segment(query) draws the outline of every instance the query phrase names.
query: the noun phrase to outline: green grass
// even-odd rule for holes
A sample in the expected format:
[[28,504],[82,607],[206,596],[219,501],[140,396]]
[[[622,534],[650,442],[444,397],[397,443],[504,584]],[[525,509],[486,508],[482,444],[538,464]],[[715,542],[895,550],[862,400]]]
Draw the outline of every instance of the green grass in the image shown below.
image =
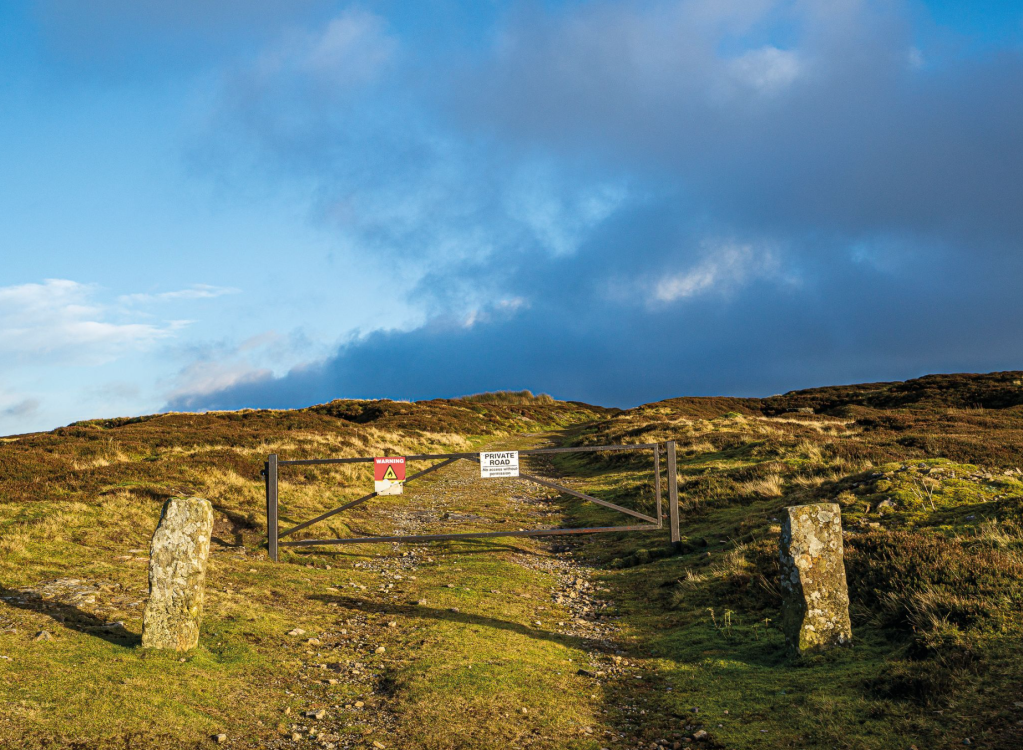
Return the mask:
[[[647,721],[645,740],[667,733],[681,723],[704,726],[724,747],[872,748],[961,746],[966,738],[975,746],[1010,748],[1023,742],[1022,713],[1012,700],[1023,665],[1019,647],[1023,636],[1023,531],[1017,524],[1023,493],[1022,476],[984,462],[1001,454],[997,440],[1018,427],[1018,406],[1004,415],[987,413],[990,443],[979,441],[969,464],[908,450],[900,460],[877,465],[847,456],[868,454],[889,440],[886,432],[816,415],[811,417],[708,414],[706,403],[692,410],[667,403],[628,411],[570,435],[570,441],[592,444],[673,439],[680,444],[679,476],[683,542],[681,554],[672,555],[636,535],[613,536],[583,548],[616,596],[633,649],[647,656],[660,679],[655,718]],[[817,501],[840,502],[847,534],[846,553],[854,622],[855,646],[815,658],[791,660],[774,622],[781,603],[776,585],[778,520],[784,506]],[[642,507],[651,508],[649,470],[638,461],[588,455],[557,460],[557,468],[586,491],[608,497],[624,486]],[[575,525],[603,524],[612,519],[604,509],[573,502],[568,510]],[[890,497],[896,508],[880,514],[877,505]],[[932,413],[920,408],[916,421],[935,420]],[[854,441],[868,448],[848,451],[842,442]]]
[[[1023,473],[1015,472],[1023,439],[1023,378],[1010,373],[815,390],[766,399],[675,399],[621,412],[512,393],[434,402],[338,401],[311,409],[95,420],[48,433],[3,439],[0,451],[0,657],[0,748],[201,748],[223,731],[229,747],[301,746],[449,748],[632,748],[709,731],[708,748],[937,748],[971,746],[1009,750],[1023,745],[1023,711],[1016,703],[1023,664]],[[665,530],[570,540],[571,554],[553,555],[547,542],[510,538],[413,546],[375,545],[282,551],[282,564],[268,563],[263,550],[263,489],[257,472],[270,451],[287,458],[476,450],[486,445],[520,449],[552,440],[565,444],[641,443],[678,441],[683,545],[670,551]],[[395,534],[417,517],[429,532],[630,523],[622,514],[509,480],[479,481],[467,463],[412,484],[402,498],[382,498],[310,530],[308,534]],[[777,541],[783,507],[822,500],[842,505],[855,645],[801,661],[788,657],[778,628]],[[209,497],[217,511],[200,647],[184,657],[139,649],[149,541],[163,500],[178,493]],[[599,498],[651,513],[655,509],[650,454],[569,454],[530,465]],[[363,465],[339,468],[287,467],[281,474],[281,519],[292,524],[363,493],[370,480]],[[590,569],[604,617],[589,625],[607,636],[575,636],[568,606],[552,597],[566,574],[568,560]],[[73,578],[101,588],[93,601],[46,598],[49,582]],[[324,720],[305,719],[305,710],[326,709]]]

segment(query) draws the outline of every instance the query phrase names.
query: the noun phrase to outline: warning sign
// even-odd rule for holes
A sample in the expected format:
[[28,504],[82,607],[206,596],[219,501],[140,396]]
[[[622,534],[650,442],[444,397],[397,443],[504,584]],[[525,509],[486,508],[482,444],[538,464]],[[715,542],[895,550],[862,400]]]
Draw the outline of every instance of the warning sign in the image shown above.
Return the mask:
[[375,492],[379,495],[402,495],[403,486],[406,476],[406,457],[376,457],[374,461],[374,470]]
[[503,478],[519,476],[519,455],[517,451],[506,451],[502,452],[480,452],[481,478]]

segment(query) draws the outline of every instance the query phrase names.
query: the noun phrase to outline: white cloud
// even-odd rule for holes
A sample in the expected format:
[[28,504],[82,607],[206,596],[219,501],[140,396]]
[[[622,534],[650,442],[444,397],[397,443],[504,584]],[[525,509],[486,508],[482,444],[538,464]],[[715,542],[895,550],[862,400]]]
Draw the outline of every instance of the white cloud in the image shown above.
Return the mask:
[[273,330],[267,330],[253,335],[238,343],[227,341],[207,342],[201,345],[188,347],[181,352],[191,360],[164,385],[167,403],[185,403],[190,398],[206,395],[236,386],[282,374],[301,362],[316,360],[330,349],[321,350],[321,345],[310,340],[300,331],[283,334]]
[[654,298],[660,302],[672,302],[714,292],[727,292],[758,276],[773,274],[777,268],[777,261],[770,251],[756,248],[750,244],[724,243],[712,247],[703,261],[686,271],[665,277],[654,285]]
[[364,10],[348,9],[332,20],[321,31],[287,34],[278,43],[263,54],[243,76],[250,85],[257,89],[293,88],[297,85],[312,86],[320,93],[337,94],[346,89],[372,83],[394,56],[398,46],[396,39],[387,33],[384,18]]
[[95,301],[96,287],[68,280],[49,279],[41,283],[31,283],[0,288],[0,360],[9,364],[100,364],[132,351],[147,349],[155,343],[172,336],[188,323],[184,321],[170,321],[160,325],[113,319],[108,307]]
[[766,46],[745,53],[730,62],[730,71],[734,79],[757,91],[764,93],[775,93],[793,84],[803,74],[803,65],[796,51],[784,50],[771,46]]
[[572,255],[597,226],[623,205],[629,197],[628,190],[623,183],[610,181],[580,187],[568,183],[558,175],[552,164],[536,163],[525,166],[512,176],[504,198],[505,209],[510,217],[521,224],[553,257]]
[[926,65],[926,60],[921,50],[916,47],[911,47],[907,53],[907,62],[910,68],[914,70],[922,70]]
[[220,362],[205,360],[191,363],[180,372],[177,378],[178,386],[168,394],[168,401],[174,401],[187,396],[206,395],[247,382],[272,376],[272,370],[261,368],[253,368],[239,361]]
[[204,284],[195,284],[185,289],[152,294],[148,293],[138,293],[120,296],[117,300],[125,304],[182,300],[209,299],[227,295],[240,293],[240,289],[229,287],[222,287]]

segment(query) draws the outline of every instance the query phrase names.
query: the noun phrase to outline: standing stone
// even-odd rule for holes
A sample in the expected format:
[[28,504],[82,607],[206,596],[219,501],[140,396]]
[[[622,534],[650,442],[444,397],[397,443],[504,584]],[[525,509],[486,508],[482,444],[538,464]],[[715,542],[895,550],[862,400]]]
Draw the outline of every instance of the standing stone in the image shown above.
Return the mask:
[[847,585],[843,556],[843,540],[839,504],[813,504],[787,508],[782,527],[780,550],[782,592],[783,596],[782,627],[790,648],[797,653],[826,650],[834,646],[848,644],[852,638]]
[[204,595],[204,583],[214,517],[211,504],[206,499],[177,497],[169,499],[164,505],[161,518],[152,541],[149,574],[149,598],[144,615],[142,642],[143,647],[187,651],[197,646]]

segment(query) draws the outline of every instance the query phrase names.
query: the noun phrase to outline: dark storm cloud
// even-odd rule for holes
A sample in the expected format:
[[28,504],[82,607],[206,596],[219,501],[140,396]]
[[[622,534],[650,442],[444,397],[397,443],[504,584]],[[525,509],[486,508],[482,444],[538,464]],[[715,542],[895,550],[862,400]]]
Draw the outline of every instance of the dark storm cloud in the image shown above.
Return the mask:
[[[918,51],[904,6],[848,1],[794,4],[740,1],[585,4],[551,14],[537,11],[511,16],[486,60],[438,63],[433,83],[408,95],[421,109],[379,138],[403,144],[417,157],[373,170],[374,151],[349,147],[360,170],[343,169],[345,148],[311,166],[319,143],[343,141],[359,124],[317,121],[314,138],[265,155],[319,180],[326,220],[371,251],[422,264],[416,299],[434,316],[421,328],[406,332],[375,332],[343,345],[334,356],[276,378],[262,373],[220,391],[178,396],[172,408],[295,406],[343,396],[431,397],[497,388],[526,388],[611,404],[627,404],[683,393],[770,393],[798,386],[915,376],[929,371],[1006,369],[1022,366],[1023,308],[1017,290],[1023,244],[1023,59],[1018,50],[993,51],[983,58]],[[407,123],[445,123],[437,132]]]
[[[467,76],[458,101],[465,120],[510,139],[573,148],[600,149],[632,168],[642,168],[684,183],[696,206],[741,226],[848,232],[907,231],[957,238],[1018,239],[1023,229],[1018,176],[1023,168],[1023,53],[1007,49],[979,59],[929,57],[914,47],[914,35],[904,16],[882,11],[873,2],[809,3],[795,16],[791,5],[752,3],[597,4],[554,23],[545,17],[526,16],[506,33],[499,53],[482,72]],[[797,27],[792,45],[781,49],[756,38],[759,25],[784,23]],[[739,40],[739,51],[723,56],[719,49],[727,39]]]
[[[219,392],[181,396],[168,405],[173,409],[228,409],[257,406],[296,407],[343,397],[429,398],[504,388],[529,388],[561,397],[622,406],[683,394],[765,395],[805,386],[908,377],[934,371],[982,371],[1017,368],[1023,344],[1023,301],[1015,291],[1023,263],[992,271],[955,258],[930,268],[908,268],[897,276],[858,261],[824,262],[805,269],[803,280],[783,285],[759,279],[725,295],[709,294],[661,305],[613,302],[583,284],[561,290],[551,282],[527,308],[484,310],[475,320],[441,319],[409,332],[377,332],[346,345],[327,360],[299,367],[279,379],[265,373]],[[550,269],[571,272],[572,264],[566,261]]]

